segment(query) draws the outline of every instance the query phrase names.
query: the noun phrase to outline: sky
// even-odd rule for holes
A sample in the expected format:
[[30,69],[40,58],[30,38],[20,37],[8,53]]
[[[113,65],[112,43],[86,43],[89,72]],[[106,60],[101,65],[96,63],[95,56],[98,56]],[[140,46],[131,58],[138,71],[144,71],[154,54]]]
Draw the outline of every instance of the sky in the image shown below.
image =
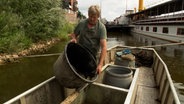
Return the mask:
[[[102,18],[106,18],[106,20],[111,21],[112,21],[116,18],[124,14],[125,14],[125,10],[134,10],[135,7],[138,11],[138,8],[139,0],[76,0],[78,1],[78,5],[79,11],[87,17],[88,17],[87,12],[90,5],[99,5],[101,8],[101,16]],[[144,2],[144,7],[147,8],[151,7],[155,5],[169,1],[171,0],[143,0]]]

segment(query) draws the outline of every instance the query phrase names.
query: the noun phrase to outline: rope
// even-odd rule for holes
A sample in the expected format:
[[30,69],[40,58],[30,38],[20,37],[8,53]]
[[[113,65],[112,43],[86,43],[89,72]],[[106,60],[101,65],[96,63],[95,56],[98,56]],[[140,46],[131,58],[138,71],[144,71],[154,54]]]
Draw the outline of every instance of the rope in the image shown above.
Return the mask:
[[[149,48],[158,47],[167,46],[180,45],[184,44],[184,42],[180,42],[182,43],[176,43],[164,44],[158,45],[144,46],[140,46],[140,48]],[[47,56],[45,57],[50,56],[60,55],[62,53],[54,53],[52,54],[46,54],[36,55],[24,56],[25,57],[31,58],[34,57],[43,57]],[[131,47],[131,46],[130,45],[130,47]]]
[[166,44],[156,45],[146,46],[142,46],[140,47],[145,48],[158,47],[167,46],[180,45],[184,44],[184,42],[180,42],[182,43],[174,43]]
[[76,91],[74,92],[70,95],[63,101],[59,104],[70,104],[76,99],[79,94],[80,93]]
[[77,91],[75,91],[70,95],[63,101],[59,104],[71,104],[77,97],[78,95],[79,97],[79,93],[85,89],[89,84],[87,82],[85,85],[77,89],[75,90]]
[[25,57],[31,58],[34,57],[40,57],[51,56],[60,55],[62,53],[54,53],[52,54],[46,54],[36,55],[24,56]]
[[[124,46],[122,47],[132,49],[139,48],[152,48],[157,47],[168,46],[179,45],[183,45],[184,43],[184,42],[180,42],[182,43],[176,43],[164,44],[158,45],[144,46],[140,46],[136,47],[134,46]],[[122,51],[122,48],[118,49],[114,49],[114,51]]]

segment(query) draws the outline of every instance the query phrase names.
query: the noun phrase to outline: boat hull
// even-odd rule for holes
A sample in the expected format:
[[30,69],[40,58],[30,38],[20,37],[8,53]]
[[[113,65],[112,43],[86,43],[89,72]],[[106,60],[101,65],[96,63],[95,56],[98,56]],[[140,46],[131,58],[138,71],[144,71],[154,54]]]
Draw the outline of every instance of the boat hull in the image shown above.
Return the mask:
[[[105,60],[103,70],[96,81],[90,84],[88,84],[78,89],[69,89],[61,86],[54,76],[50,79],[29,90],[6,102],[3,104],[61,104],[68,104],[67,102],[70,101],[69,104],[84,104],[84,103],[91,104],[103,104],[101,103],[110,104],[114,103],[135,104],[140,104],[144,103],[148,104],[154,104],[158,103],[167,104],[180,104],[180,102],[168,70],[166,65],[155,50],[151,48],[143,48],[129,47],[115,46],[110,48],[107,52],[107,56]],[[115,53],[122,50],[129,48],[134,52],[138,52],[141,50],[151,53],[154,61],[151,67],[146,67],[130,68],[133,72],[133,78],[129,88],[126,89],[110,85],[104,84],[102,83],[104,75],[105,70],[109,65],[113,65],[113,61],[115,58]],[[126,66],[121,66],[124,67]]]

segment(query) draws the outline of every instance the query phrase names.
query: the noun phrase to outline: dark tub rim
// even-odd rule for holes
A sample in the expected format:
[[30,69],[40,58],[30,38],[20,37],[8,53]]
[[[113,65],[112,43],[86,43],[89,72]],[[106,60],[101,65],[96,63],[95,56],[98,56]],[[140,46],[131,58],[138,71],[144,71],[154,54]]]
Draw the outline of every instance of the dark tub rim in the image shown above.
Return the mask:
[[[81,45],[77,43],[70,42],[66,44],[68,45],[65,46],[64,54],[65,53],[64,57],[66,58],[67,62],[74,73],[80,78],[86,82],[91,83],[97,80],[98,76],[98,74],[95,75],[95,78],[92,78],[92,80],[89,80],[84,78],[79,74],[76,72],[73,66],[74,65],[71,65],[69,60],[67,56],[67,49],[69,44],[74,44],[79,45],[82,49],[86,50],[87,53],[90,54],[90,57],[91,55],[94,61],[95,59],[91,53],[82,46]],[[95,62],[96,64],[96,61]]]
[[[127,67],[125,67],[117,65],[112,65],[114,66],[109,66],[107,67],[106,72],[106,74],[108,74],[115,77],[128,77],[133,75],[133,70],[132,72],[131,68]],[[115,69],[114,69],[110,68],[112,69],[108,68],[109,67],[113,67],[117,68],[118,66],[118,70],[120,68],[124,68],[119,70],[126,70],[128,73],[124,74],[119,74],[113,73],[109,70],[117,70]],[[128,72],[128,71],[129,71],[130,72]]]

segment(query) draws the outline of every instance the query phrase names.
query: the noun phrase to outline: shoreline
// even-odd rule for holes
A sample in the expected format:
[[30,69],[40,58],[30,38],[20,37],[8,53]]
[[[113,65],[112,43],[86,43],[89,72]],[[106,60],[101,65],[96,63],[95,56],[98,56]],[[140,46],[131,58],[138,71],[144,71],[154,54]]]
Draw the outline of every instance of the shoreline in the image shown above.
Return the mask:
[[53,38],[47,41],[41,41],[37,43],[32,44],[31,47],[22,51],[17,53],[8,54],[4,53],[6,54],[0,54],[0,65],[2,65],[10,63],[19,62],[19,61],[22,57],[31,55],[37,52],[44,52],[55,44],[59,42],[60,41],[62,40],[58,38]]

